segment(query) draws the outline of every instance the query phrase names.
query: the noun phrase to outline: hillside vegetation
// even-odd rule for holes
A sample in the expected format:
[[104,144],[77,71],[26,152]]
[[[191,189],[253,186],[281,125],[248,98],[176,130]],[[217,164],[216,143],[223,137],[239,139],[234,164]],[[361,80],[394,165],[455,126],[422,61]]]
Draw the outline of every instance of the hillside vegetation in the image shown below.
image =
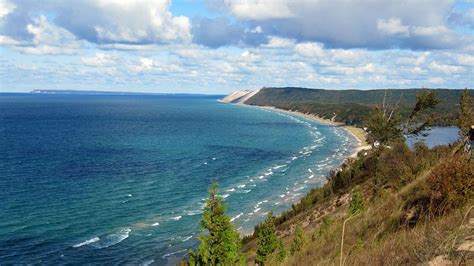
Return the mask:
[[[379,148],[347,163],[340,171],[331,173],[328,177],[328,183],[320,188],[314,189],[290,210],[275,219],[278,237],[282,239],[286,250],[291,250],[298,226],[303,228],[305,241],[298,250],[281,260],[276,253],[268,257],[266,265],[334,265],[342,263],[348,265],[393,265],[426,263],[433,260],[442,260],[460,263],[474,263],[473,247],[469,248],[463,246],[474,245],[474,212],[471,208],[474,203],[474,164],[464,155],[456,151],[457,147],[443,146],[431,150],[421,143],[412,151],[401,141],[388,148]],[[247,256],[248,264],[252,265],[255,257],[257,239],[252,235],[244,239],[245,244],[243,249]]]
[[[264,106],[273,106],[282,109],[299,111],[305,113],[311,113],[327,119],[333,119],[338,122],[342,122],[349,125],[354,125],[363,126],[365,118],[376,105],[381,105],[385,97],[386,104],[393,104],[400,103],[402,115],[408,115],[410,109],[415,103],[416,95],[421,89],[362,90],[331,90],[285,87],[283,88],[262,88],[257,94],[246,100],[245,104]],[[437,89],[435,91],[441,101],[437,108],[427,115],[433,115],[434,125],[455,125],[458,114],[458,102],[463,90]],[[474,96],[474,92],[469,90],[471,97]]]

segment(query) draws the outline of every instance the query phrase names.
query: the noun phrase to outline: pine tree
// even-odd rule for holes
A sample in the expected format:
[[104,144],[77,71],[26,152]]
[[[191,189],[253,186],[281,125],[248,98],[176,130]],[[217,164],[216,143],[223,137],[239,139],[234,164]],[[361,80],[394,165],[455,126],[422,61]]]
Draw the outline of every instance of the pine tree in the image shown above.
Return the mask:
[[202,230],[206,232],[207,234],[199,236],[201,243],[196,253],[192,251],[189,252],[190,256],[189,261],[190,265],[232,265],[243,264],[243,257],[240,252],[240,247],[241,243],[238,232],[235,229],[229,218],[225,213],[225,207],[223,203],[223,198],[217,195],[218,191],[218,185],[216,181],[214,181],[209,190],[209,195],[200,224]]
[[300,225],[298,225],[296,226],[295,235],[291,246],[290,253],[293,255],[298,252],[302,249],[306,242],[306,237],[302,228]]
[[458,126],[460,130],[460,132],[461,138],[465,137],[469,130],[471,125],[474,123],[473,118],[474,114],[473,114],[471,109],[473,104],[467,88],[463,91],[463,92],[460,98],[460,110],[458,118]]
[[255,262],[259,265],[264,265],[267,257],[271,254],[275,252],[278,247],[278,243],[277,239],[275,226],[274,219],[272,212],[269,212],[264,222],[258,227],[257,232],[258,243],[257,247],[256,258]]

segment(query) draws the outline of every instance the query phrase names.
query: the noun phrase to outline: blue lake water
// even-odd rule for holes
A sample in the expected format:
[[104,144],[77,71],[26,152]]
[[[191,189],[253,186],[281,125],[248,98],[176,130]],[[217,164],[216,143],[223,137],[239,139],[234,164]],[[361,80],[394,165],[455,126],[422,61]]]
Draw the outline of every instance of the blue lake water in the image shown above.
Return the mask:
[[175,262],[184,256],[187,249],[197,244],[196,235],[204,201],[211,179],[217,178],[230,215],[241,232],[250,232],[269,210],[279,213],[288,208],[312,188],[321,185],[330,169],[340,164],[355,148],[355,140],[342,128],[319,124],[286,114],[216,102],[217,97],[149,96],[104,96],[0,94],[0,263],[79,264],[88,263],[167,264]]
[[408,137],[406,141],[409,147],[414,147],[414,144],[418,142],[424,142],[430,149],[436,146],[443,145],[451,144],[458,140],[460,136],[459,135],[459,129],[456,127],[434,127],[430,130],[425,132],[426,137],[421,135],[419,136],[412,136]]

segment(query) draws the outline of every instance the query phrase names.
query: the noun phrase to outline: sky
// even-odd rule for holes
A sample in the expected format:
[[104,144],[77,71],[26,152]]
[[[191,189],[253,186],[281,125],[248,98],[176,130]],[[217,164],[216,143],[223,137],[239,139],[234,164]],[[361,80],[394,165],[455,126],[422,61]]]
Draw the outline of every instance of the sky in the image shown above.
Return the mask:
[[176,92],[220,94],[235,90],[277,86],[291,86],[333,89],[372,89],[395,88],[471,88],[474,84],[474,0],[236,0],[42,0],[0,0],[0,92],[25,92],[37,89],[58,89],[145,92]]

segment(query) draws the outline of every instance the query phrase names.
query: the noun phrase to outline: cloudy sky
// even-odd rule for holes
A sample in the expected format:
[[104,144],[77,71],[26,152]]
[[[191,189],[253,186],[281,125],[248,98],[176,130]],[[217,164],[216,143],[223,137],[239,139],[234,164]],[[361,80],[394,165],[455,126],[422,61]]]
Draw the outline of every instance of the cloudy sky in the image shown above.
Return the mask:
[[78,89],[122,91],[224,93],[237,89],[253,89],[265,86],[297,86],[317,88],[345,89],[398,88],[423,87],[472,88],[474,84],[474,0],[209,0],[14,0],[0,0],[0,91],[29,91],[35,89]]

